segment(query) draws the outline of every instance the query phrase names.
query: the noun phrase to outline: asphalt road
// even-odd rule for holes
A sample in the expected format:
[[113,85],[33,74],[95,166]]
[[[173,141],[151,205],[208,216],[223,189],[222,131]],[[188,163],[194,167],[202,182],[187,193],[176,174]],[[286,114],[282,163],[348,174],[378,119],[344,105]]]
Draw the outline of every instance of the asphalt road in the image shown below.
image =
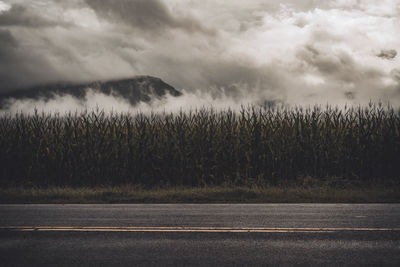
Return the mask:
[[283,266],[305,265],[350,266],[400,266],[400,204],[277,204],[211,205],[197,204],[191,205],[173,204],[154,205],[0,205],[0,266],[166,266],[233,266],[237,265],[256,266],[266,265]]

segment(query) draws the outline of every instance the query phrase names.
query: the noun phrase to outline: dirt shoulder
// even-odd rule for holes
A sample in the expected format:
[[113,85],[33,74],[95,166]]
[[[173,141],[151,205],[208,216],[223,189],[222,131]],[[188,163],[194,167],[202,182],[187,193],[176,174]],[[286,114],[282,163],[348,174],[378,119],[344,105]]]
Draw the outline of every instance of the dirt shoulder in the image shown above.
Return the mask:
[[10,188],[0,188],[0,203],[4,204],[15,203],[106,203],[400,203],[400,185],[382,186],[370,186],[362,188],[335,188],[324,186],[302,187],[273,186],[269,187],[250,187],[246,186],[242,187],[207,187],[199,188],[179,187],[167,188],[145,189],[131,185],[123,185],[125,186],[105,187],[82,187],[78,188],[66,187],[31,188],[14,187]]

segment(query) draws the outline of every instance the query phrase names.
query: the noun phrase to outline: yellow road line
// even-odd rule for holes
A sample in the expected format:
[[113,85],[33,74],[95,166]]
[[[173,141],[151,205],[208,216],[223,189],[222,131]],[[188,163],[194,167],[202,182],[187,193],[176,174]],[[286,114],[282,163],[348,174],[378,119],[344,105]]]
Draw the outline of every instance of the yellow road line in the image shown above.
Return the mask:
[[348,228],[350,227],[340,228],[323,227],[317,228],[299,228],[295,227],[291,228],[273,227],[204,227],[76,227],[64,226],[60,227],[50,226],[0,226],[0,230],[19,231],[76,231],[99,232],[247,232],[270,233],[290,233],[294,232],[299,233],[325,233],[343,231],[400,231],[400,228]]

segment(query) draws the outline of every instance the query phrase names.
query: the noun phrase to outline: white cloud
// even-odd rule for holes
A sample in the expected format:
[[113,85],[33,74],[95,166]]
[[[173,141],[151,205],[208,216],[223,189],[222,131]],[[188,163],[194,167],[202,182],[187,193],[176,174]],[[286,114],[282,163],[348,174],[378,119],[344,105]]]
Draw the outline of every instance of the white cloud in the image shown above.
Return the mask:
[[316,86],[320,85],[325,84],[325,80],[322,77],[310,74],[307,74],[303,76],[303,78],[306,82],[307,84]]
[[11,5],[6,3],[2,1],[0,1],[0,13],[6,11],[8,11],[11,7]]

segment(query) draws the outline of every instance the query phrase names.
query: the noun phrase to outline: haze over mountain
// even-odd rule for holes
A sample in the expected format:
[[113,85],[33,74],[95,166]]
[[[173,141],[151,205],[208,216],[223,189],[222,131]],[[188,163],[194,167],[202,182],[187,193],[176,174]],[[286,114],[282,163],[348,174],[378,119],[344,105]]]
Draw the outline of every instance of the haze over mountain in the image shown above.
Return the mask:
[[159,78],[150,76],[138,76],[133,78],[105,81],[97,81],[86,83],[75,84],[71,83],[62,83],[43,85],[5,93],[0,95],[0,108],[7,108],[7,105],[17,100],[25,100],[27,99],[48,101],[58,96],[64,97],[69,96],[82,100],[86,100],[89,90],[106,95],[121,98],[127,101],[133,106],[140,102],[149,102],[155,99],[160,99],[168,95],[176,97],[183,94]]

